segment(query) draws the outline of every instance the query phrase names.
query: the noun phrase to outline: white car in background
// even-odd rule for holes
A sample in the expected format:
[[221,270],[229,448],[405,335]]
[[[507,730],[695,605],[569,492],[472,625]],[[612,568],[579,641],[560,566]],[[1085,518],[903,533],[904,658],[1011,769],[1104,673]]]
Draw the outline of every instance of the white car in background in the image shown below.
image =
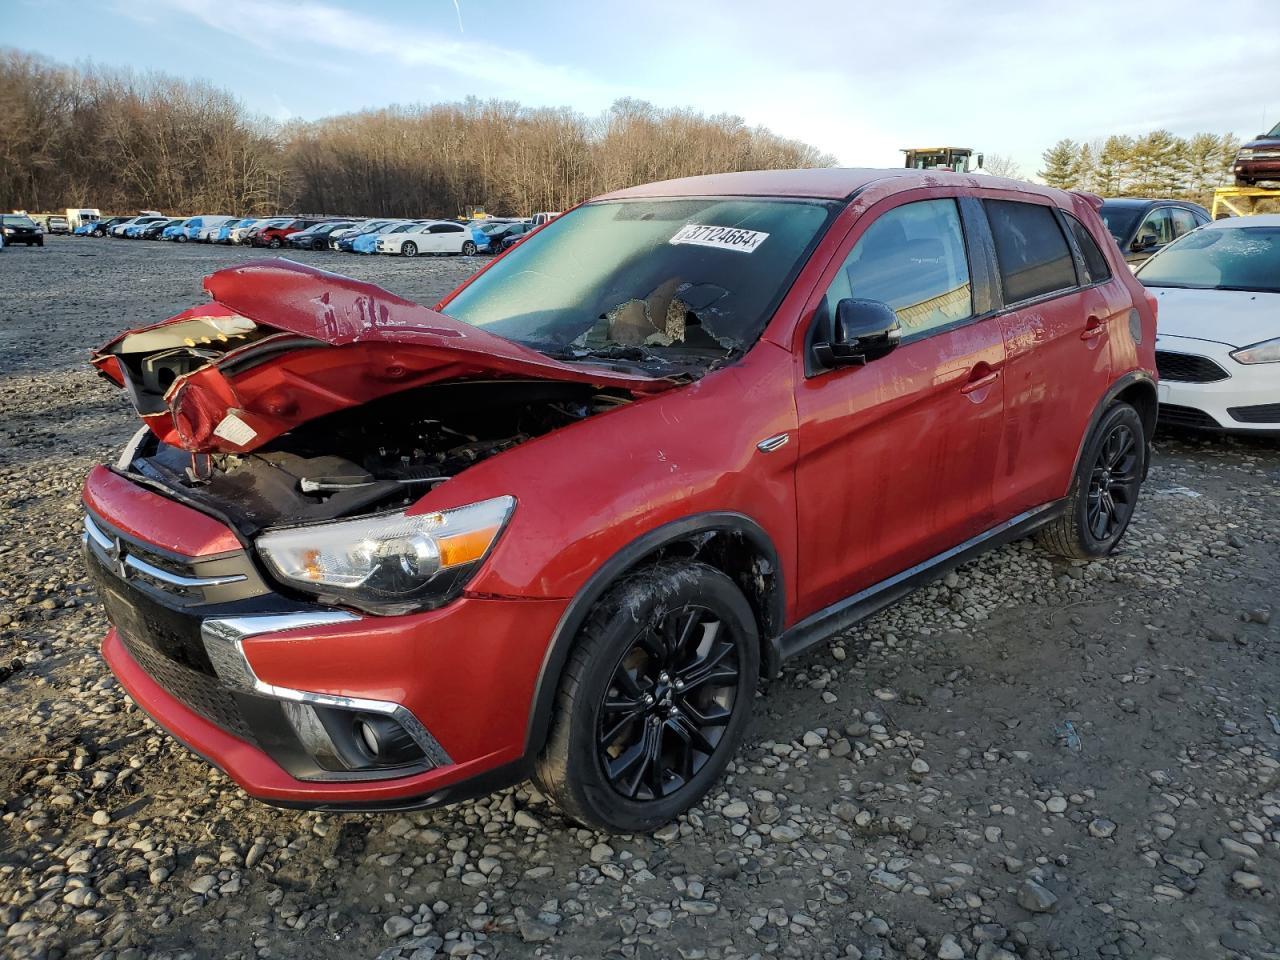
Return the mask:
[[377,253],[414,257],[420,254],[449,254],[474,255],[478,249],[469,229],[462,224],[452,221],[426,221],[378,237],[376,248]]
[[1159,303],[1156,344],[1161,420],[1172,425],[1243,434],[1280,434],[1280,214],[1223,219],[1205,225],[1168,245],[1139,268],[1136,276],[1156,297]]

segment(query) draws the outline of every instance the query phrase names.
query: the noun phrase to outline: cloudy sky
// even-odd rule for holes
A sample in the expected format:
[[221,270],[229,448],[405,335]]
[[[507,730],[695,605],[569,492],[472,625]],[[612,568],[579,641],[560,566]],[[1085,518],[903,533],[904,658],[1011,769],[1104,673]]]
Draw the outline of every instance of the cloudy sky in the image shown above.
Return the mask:
[[334,0],[0,0],[0,43],[67,61],[87,60],[206,79],[230,89],[255,111],[281,119],[308,118],[389,104],[497,97],[596,113],[623,95],[741,117],[819,146],[845,165],[897,166],[901,146],[947,144],[1011,156],[1027,175],[1038,169],[1043,148],[1064,136],[1080,140],[1165,127],[1183,135],[1201,130],[1251,135],[1280,122],[1280,37],[1274,0],[1148,0],[983,2],[823,0],[650,0],[622,3],[590,0],[388,0],[369,4]]

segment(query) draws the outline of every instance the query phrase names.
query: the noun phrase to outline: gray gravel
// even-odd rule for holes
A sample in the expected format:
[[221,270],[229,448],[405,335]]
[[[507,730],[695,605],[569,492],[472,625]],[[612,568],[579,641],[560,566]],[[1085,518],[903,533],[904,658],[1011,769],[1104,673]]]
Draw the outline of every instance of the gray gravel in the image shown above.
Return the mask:
[[[212,269],[253,256],[239,249],[52,237],[45,248],[0,253],[0,482],[4,496],[0,537],[0,957],[200,957],[415,958],[481,956],[609,957],[1150,958],[1280,957],[1280,618],[1274,617],[1280,576],[1280,444],[1162,437],[1139,515],[1121,554],[1100,563],[1064,564],[1021,542],[968,565],[791,666],[758,705],[743,751],[705,803],[652,837],[609,837],[569,825],[528,785],[444,810],[404,816],[339,816],[276,810],[247,800],[229,781],[160,733],[111,680],[96,649],[106,621],[80,569],[77,488],[91,464],[111,457],[136,425],[125,401],[82,364],[88,348],[123,328],[161,318],[200,300],[199,279]],[[295,255],[431,303],[481,261]]]

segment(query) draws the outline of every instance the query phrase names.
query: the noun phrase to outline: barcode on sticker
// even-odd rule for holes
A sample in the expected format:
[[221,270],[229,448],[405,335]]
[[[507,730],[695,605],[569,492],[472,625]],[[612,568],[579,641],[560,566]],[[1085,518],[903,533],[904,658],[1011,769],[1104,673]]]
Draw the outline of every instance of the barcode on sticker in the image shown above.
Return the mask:
[[256,431],[234,413],[228,413],[221,421],[213,431],[214,435],[231,443],[238,446],[246,446],[256,438]]
[[669,244],[687,244],[752,253],[769,237],[768,233],[729,227],[692,224],[686,224],[670,239]]

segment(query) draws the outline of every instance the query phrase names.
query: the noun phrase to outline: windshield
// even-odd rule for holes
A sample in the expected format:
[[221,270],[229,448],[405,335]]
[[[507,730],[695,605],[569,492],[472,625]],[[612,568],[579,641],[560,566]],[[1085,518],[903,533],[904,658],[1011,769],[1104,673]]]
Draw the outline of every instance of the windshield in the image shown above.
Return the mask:
[[1099,212],[1108,231],[1118,243],[1123,244],[1132,231],[1139,216],[1143,211],[1144,207],[1132,206],[1115,206],[1104,203]]
[[819,201],[740,198],[735,197],[616,201],[591,203],[561,217],[504,256],[443,308],[446,314],[547,353],[568,358],[595,356],[637,361],[695,353],[714,358],[746,349],[755,341],[839,204]]
[[1280,138],[1280,122],[1266,135],[1270,137]]
[[407,223],[385,228],[379,232],[390,234],[402,233],[412,231],[418,229],[421,225],[414,223]]
[[19,227],[36,227],[36,223],[28,216],[16,215],[1,215],[0,220],[4,225]]
[[1138,279],[1147,286],[1234,290],[1280,293],[1280,226],[1203,229],[1180,238],[1146,263],[1138,272]]

